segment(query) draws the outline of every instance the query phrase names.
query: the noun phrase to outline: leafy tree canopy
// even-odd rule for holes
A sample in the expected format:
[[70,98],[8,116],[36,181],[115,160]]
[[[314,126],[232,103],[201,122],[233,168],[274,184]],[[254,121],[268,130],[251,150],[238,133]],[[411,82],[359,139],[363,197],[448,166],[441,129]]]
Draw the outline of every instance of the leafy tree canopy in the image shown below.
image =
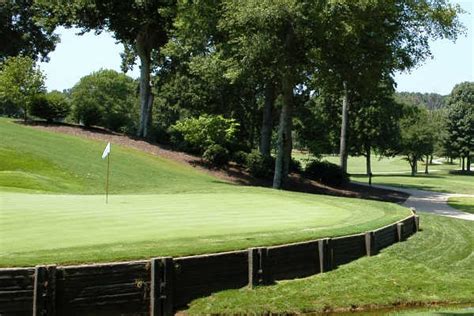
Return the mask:
[[43,60],[48,60],[47,56],[50,51],[54,50],[55,46],[59,39],[55,33],[54,35],[55,24],[50,22],[47,26],[41,18],[45,18],[44,12],[35,4],[34,0],[1,0],[0,5],[0,61],[10,56],[19,56],[17,55],[29,56],[34,59],[39,58]]

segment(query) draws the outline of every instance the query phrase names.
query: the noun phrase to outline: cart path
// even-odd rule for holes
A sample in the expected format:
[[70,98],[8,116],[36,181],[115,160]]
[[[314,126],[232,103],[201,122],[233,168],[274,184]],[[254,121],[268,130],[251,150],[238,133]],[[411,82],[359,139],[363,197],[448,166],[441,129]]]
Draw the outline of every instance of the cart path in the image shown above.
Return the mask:
[[406,193],[410,195],[409,198],[401,205],[408,207],[413,208],[418,212],[424,212],[466,220],[474,221],[474,214],[460,211],[448,205],[448,199],[451,197],[474,197],[474,195],[462,194],[454,194],[421,190],[417,189],[393,187],[391,186],[374,185],[375,187],[393,190]]

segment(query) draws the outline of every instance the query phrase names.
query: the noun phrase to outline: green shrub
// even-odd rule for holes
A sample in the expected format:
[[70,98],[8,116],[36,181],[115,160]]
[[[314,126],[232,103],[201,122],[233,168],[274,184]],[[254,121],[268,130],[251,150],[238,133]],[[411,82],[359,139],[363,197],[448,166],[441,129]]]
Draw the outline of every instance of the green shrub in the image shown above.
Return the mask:
[[47,120],[47,122],[51,122],[55,120],[63,119],[69,114],[70,110],[70,104],[68,99],[61,92],[57,91],[52,91],[51,93],[39,95],[34,98],[30,106],[30,114],[37,117]]
[[114,131],[131,133],[132,135],[135,131],[138,120],[139,104],[136,89],[137,83],[131,78],[125,75],[112,70],[100,70],[84,77],[71,89],[71,98],[73,106],[73,119],[86,126],[98,125]]
[[212,144],[214,145],[210,145],[204,152],[203,155],[203,159],[208,163],[216,167],[221,167],[225,165],[229,162],[230,155],[228,150],[220,145],[216,144]]
[[290,172],[299,173],[301,173],[302,169],[302,166],[300,161],[293,158],[291,158],[289,166]]
[[313,160],[307,164],[304,173],[305,177],[322,183],[331,186],[341,186],[349,182],[349,175],[342,170],[338,165],[325,161]]
[[188,118],[180,120],[170,128],[171,140],[174,145],[181,149],[195,153],[202,154],[210,146],[216,144],[220,145],[228,150],[234,147],[236,142],[239,125],[234,119],[227,119],[220,115],[204,115],[197,118]]
[[268,178],[273,174],[275,166],[275,160],[273,157],[269,157],[263,156],[259,151],[255,150],[247,155],[245,166],[248,172],[253,176],[257,178]]
[[247,160],[248,153],[244,151],[236,151],[232,156],[232,160],[236,163],[240,165],[245,165]]

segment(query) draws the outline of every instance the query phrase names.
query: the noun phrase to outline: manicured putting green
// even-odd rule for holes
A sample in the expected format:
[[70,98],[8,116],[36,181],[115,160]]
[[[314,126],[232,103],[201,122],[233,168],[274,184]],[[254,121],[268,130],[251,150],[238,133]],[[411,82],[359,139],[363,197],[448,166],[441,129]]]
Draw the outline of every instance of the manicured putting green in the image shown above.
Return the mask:
[[269,189],[249,188],[236,188],[235,192],[217,193],[185,193],[146,195],[110,195],[109,204],[105,205],[104,196],[92,195],[50,195],[15,193],[2,193],[2,210],[0,214],[0,266],[33,265],[43,263],[76,263],[146,258],[154,256],[167,255],[177,256],[245,248],[251,246],[275,244],[321,237],[355,233],[383,226],[409,215],[408,210],[397,205],[372,201],[368,201],[274,191]]

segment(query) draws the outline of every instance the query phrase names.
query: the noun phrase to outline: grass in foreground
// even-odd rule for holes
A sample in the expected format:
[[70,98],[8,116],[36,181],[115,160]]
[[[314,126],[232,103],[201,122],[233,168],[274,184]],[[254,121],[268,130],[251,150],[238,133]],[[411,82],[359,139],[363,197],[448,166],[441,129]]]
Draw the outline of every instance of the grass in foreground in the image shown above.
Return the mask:
[[420,215],[422,231],[411,237],[408,241],[396,244],[384,250],[375,257],[366,257],[340,267],[336,270],[304,279],[280,282],[274,286],[262,287],[253,290],[245,289],[225,291],[194,301],[187,312],[191,314],[241,314],[321,312],[330,309],[350,309],[354,306],[359,307],[387,307],[417,303],[423,304],[440,303],[461,303],[470,304],[474,303],[474,279],[470,276],[474,275],[474,222],[435,216],[426,214]]
[[474,197],[450,197],[448,201],[448,204],[452,207],[464,212],[473,213],[474,215]]
[[155,256],[178,256],[248,248],[252,246],[277,244],[367,231],[393,222],[409,215],[408,210],[395,204],[344,198],[286,192],[260,188],[235,187],[234,192],[204,193],[185,193],[145,195],[116,195],[109,197],[109,204],[105,205],[104,197],[96,195],[66,195],[10,193],[2,193],[2,207],[0,213],[0,267],[11,266],[28,266],[51,263],[61,264],[114,261],[147,258]]

